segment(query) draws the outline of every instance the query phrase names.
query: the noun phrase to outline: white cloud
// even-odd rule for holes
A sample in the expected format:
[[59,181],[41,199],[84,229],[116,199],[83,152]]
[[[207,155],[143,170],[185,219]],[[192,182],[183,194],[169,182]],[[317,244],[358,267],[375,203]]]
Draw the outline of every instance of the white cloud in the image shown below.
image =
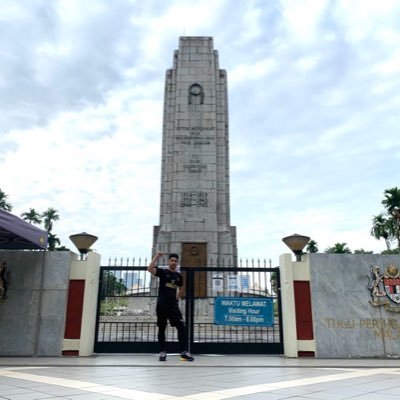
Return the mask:
[[289,39],[297,42],[301,42],[305,44],[312,41],[318,40],[319,25],[321,16],[326,6],[325,2],[317,0],[282,0],[283,8],[282,12],[286,24],[286,28],[289,34]]
[[250,80],[256,80],[264,77],[275,70],[276,70],[277,65],[275,60],[271,58],[267,58],[257,62],[254,64],[241,64],[234,68],[229,75],[229,81],[234,85],[238,83],[248,82]]
[[308,72],[308,71],[313,69],[317,63],[319,58],[318,56],[307,56],[301,58],[296,62],[297,66],[298,69],[303,72]]
[[55,228],[63,243],[72,248],[68,235],[85,230],[100,237],[94,247],[104,256],[150,256],[153,225],[157,225],[159,216],[162,115],[165,70],[172,66],[173,52],[178,46],[178,37],[184,34],[212,36],[220,58],[220,68],[227,69],[229,86],[231,189],[231,223],[237,226],[239,255],[243,257],[267,257],[276,265],[279,254],[288,251],[280,239],[294,232],[312,236],[323,250],[337,242],[346,242],[351,249],[383,250],[385,245],[369,236],[371,216],[381,211],[381,200],[384,189],[399,185],[394,168],[400,157],[398,105],[400,89],[398,43],[400,5],[395,1],[376,2],[272,1],[261,4],[256,1],[205,1],[142,2],[93,0],[89,3],[70,1],[19,4],[5,0],[1,17],[4,39],[0,47],[0,146],[0,188],[7,193],[17,215],[31,207],[41,210],[54,206],[62,216]]
[[397,53],[392,54],[385,60],[375,65],[373,72],[375,72],[381,75],[394,75],[394,74],[398,75],[400,72],[400,51],[395,52]]

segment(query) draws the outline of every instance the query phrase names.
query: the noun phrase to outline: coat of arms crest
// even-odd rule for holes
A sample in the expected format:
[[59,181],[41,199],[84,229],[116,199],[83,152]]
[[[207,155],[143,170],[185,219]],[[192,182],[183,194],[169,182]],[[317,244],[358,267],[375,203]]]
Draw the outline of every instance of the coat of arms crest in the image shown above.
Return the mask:
[[[369,302],[374,306],[383,306],[387,311],[400,312],[400,274],[399,268],[392,264],[386,267],[383,273],[381,273],[381,267],[377,265],[373,265],[370,269],[371,274],[370,283],[368,287],[372,300]],[[399,305],[399,306],[393,306],[392,303]]]

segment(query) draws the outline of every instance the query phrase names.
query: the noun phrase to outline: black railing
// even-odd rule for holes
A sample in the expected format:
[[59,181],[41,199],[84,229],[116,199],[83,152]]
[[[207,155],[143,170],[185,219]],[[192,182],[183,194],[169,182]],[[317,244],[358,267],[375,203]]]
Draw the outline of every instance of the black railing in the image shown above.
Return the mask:
[[[185,299],[180,302],[180,307],[186,321],[187,333],[191,351],[195,353],[283,353],[279,274],[279,268],[265,267],[266,262],[246,261],[246,267],[219,267],[215,266],[182,268],[185,279]],[[145,266],[113,266],[101,267],[101,272],[97,318],[95,352],[158,352],[156,317],[155,309],[158,289],[158,279],[149,274]],[[217,325],[214,320],[214,302],[217,297],[253,298],[269,299],[273,303],[274,317],[272,326],[253,326]],[[167,332],[167,340],[171,349],[177,349],[177,337],[175,328],[168,327]]]

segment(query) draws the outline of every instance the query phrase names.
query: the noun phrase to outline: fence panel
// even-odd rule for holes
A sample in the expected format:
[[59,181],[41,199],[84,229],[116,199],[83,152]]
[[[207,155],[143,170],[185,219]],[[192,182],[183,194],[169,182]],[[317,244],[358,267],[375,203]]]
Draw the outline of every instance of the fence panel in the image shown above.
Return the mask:
[[[179,305],[185,318],[190,349],[193,353],[240,353],[283,354],[280,301],[279,268],[267,268],[258,266],[233,268],[211,266],[213,267],[200,267],[182,268],[185,278],[185,299],[180,301]],[[95,343],[95,353],[135,353],[158,352],[156,317],[156,305],[159,280],[147,272],[147,266],[107,266],[101,267]],[[227,325],[216,322],[215,317],[216,301],[227,298],[236,299],[249,299],[258,304],[271,302],[273,309],[273,321],[270,327],[255,323],[240,325],[235,324]],[[178,347],[176,329],[168,326],[166,334],[169,352],[178,352]],[[200,292],[194,288],[198,288],[200,279],[202,285],[206,284],[206,289]],[[258,317],[250,315],[246,319],[257,321]],[[259,310],[244,311],[255,313]]]

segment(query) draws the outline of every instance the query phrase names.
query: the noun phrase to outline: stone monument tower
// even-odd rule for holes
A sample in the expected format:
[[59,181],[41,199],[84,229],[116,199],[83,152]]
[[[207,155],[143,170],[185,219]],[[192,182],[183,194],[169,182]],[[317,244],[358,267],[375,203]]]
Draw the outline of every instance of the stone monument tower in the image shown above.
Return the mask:
[[229,143],[227,81],[226,71],[219,69],[218,54],[213,47],[213,39],[209,37],[180,37],[179,50],[174,52],[173,68],[166,71],[163,127],[160,225],[154,227],[153,251],[175,252],[181,255],[181,264],[185,266],[208,266],[210,262],[214,265],[237,266],[236,227],[230,225],[229,158]]

